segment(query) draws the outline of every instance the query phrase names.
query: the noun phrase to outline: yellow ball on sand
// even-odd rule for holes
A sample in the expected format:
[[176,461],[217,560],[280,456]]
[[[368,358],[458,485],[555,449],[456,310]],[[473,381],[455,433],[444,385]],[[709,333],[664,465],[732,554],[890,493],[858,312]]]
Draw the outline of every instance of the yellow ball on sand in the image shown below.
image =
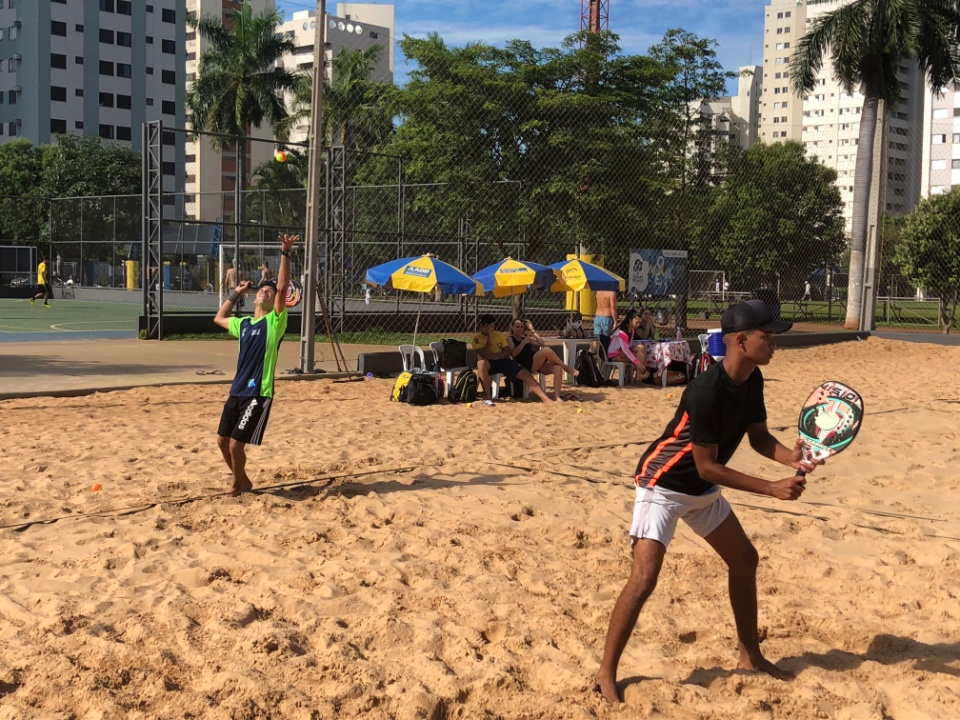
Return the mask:
[[468,402],[466,405],[467,408],[471,408],[473,407],[473,403],[472,402]]
[[576,411],[577,414],[582,414],[583,410],[582,408],[577,408]]
[[276,161],[282,163],[286,161],[287,157],[287,153],[281,150],[276,152],[275,157]]
[[672,399],[673,397],[673,393],[669,393],[668,396],[669,399]]

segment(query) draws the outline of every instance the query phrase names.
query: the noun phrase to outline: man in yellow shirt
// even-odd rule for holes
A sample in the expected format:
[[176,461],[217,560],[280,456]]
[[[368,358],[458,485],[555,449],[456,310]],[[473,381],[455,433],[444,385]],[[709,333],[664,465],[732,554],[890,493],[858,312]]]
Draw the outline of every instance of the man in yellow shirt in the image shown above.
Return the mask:
[[43,306],[50,309],[49,299],[53,297],[52,285],[48,276],[47,260],[46,256],[42,256],[37,270],[38,286],[39,291],[34,297],[30,298],[30,303],[32,307],[37,299],[44,298]]
[[477,373],[485,398],[483,402],[484,406],[494,406],[491,390],[491,374],[503,374],[510,380],[518,379],[524,382],[541,401],[548,404],[554,402],[545,392],[530,372],[524,368],[511,357],[511,351],[504,332],[494,330],[495,317],[490,314],[484,314],[479,317],[480,329],[472,341],[472,347],[478,356]]

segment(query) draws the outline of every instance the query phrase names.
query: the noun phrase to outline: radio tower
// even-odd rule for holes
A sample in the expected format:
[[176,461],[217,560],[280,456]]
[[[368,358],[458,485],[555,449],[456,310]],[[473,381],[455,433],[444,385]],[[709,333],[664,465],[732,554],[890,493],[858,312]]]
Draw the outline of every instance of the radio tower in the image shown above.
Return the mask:
[[592,33],[599,33],[602,31],[609,31],[609,6],[610,0],[581,0],[581,31],[587,30]]

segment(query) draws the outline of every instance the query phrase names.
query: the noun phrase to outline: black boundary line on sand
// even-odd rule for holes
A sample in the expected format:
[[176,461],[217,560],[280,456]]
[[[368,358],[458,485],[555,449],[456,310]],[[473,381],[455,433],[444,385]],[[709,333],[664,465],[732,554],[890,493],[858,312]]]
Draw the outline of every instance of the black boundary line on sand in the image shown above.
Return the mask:
[[[243,493],[235,493],[231,491],[213,493],[168,500],[160,500],[140,505],[114,509],[79,513],[4,525],[0,525],[0,530],[13,530],[21,532],[34,525],[55,523],[62,520],[95,517],[116,517],[138,513],[163,505],[183,505],[204,500],[226,497],[242,497]],[[348,474],[336,474],[308,480],[301,480],[259,487],[246,493],[260,495],[278,489],[326,482],[327,485],[338,479],[352,478],[380,474],[407,472],[432,465],[419,465],[379,469]]]

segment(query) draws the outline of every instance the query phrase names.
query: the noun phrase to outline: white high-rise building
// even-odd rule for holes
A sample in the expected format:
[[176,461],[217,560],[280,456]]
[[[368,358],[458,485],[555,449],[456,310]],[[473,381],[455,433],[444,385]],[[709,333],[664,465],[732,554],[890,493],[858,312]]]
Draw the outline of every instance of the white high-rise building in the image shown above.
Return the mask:
[[[790,59],[799,41],[817,16],[835,9],[839,4],[850,0],[814,5],[795,0],[772,0],[765,11],[763,86],[760,110],[760,140],[770,143],[791,139],[804,142],[810,155],[838,171],[837,184],[844,203],[844,213],[848,231],[851,223],[854,176],[863,96],[858,90],[849,96],[834,78],[828,55],[815,88],[806,98],[793,95],[790,73]],[[923,146],[921,119],[924,105],[925,83],[916,63],[912,62],[899,67],[903,102],[888,114],[885,156],[886,192],[883,209],[895,215],[903,215],[912,211],[919,199],[921,183],[920,171]]]
[[[185,162],[185,216],[192,219],[229,222],[234,216],[234,192],[237,176],[237,162],[235,149],[228,148],[221,152],[214,149],[209,138],[201,138],[187,144]],[[231,11],[239,11],[242,5],[241,0],[186,0],[186,12],[201,16],[211,16],[227,20]],[[186,89],[196,78],[198,61],[205,48],[205,42],[192,30],[187,30],[185,38]],[[272,157],[274,150],[271,142],[249,142],[245,161],[246,176],[249,180],[253,168]],[[255,14],[275,10],[275,0],[249,0],[252,10]],[[273,129],[268,123],[258,128],[250,128],[250,136],[272,141]]]
[[739,68],[738,91],[736,95],[701,101],[699,111],[704,117],[709,118],[714,128],[720,136],[731,144],[745,149],[757,141],[759,133],[759,106],[762,82],[762,68],[758,66],[743,66]]
[[[340,3],[337,7],[338,15],[327,14],[326,39],[326,64],[327,78],[331,77],[333,59],[342,49],[364,50],[374,45],[381,45],[383,49],[369,79],[381,82],[393,83],[393,37],[394,7],[390,5],[355,3]],[[307,72],[313,69],[315,57],[314,48],[316,26],[315,11],[304,10],[293,14],[293,18],[282,25],[280,30],[293,40],[296,46],[293,54],[285,58],[284,65],[288,71]],[[306,142],[309,136],[310,122],[307,118],[291,132],[290,142]],[[288,107],[293,103],[293,96],[288,96]]]
[[923,122],[924,138],[921,177],[921,194],[925,197],[946,192],[960,185],[960,93],[948,87],[939,97],[930,92],[927,97],[924,109]]

